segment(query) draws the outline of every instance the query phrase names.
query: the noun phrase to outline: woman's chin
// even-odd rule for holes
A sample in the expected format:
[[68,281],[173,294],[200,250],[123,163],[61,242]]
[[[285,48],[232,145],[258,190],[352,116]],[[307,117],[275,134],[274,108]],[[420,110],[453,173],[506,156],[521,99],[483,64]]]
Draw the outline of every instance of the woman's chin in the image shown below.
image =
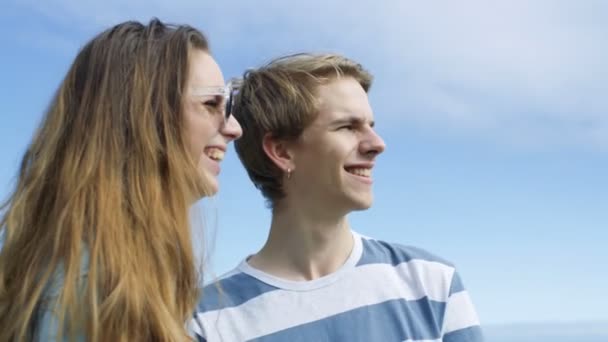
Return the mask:
[[204,188],[204,194],[202,194],[202,197],[214,196],[219,190],[219,181],[215,175],[211,174],[211,172],[205,170],[201,170],[201,177],[203,182]]

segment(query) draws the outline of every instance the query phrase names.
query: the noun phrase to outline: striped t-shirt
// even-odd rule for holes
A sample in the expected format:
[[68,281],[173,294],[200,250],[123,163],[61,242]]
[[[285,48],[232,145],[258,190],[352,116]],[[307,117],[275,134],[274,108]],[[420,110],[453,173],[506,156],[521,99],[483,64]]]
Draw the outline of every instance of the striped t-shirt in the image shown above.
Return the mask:
[[419,249],[375,240],[354,233],[354,249],[345,264],[334,273],[311,281],[291,281],[278,278],[251,267],[245,259],[236,269],[222,277],[218,282],[205,287],[192,323],[193,334],[201,341],[241,342],[246,341],[273,342],[277,341],[334,342],[342,341],[389,342],[396,341],[441,342],[474,342],[483,341],[478,318],[469,296],[453,266],[429,253]]

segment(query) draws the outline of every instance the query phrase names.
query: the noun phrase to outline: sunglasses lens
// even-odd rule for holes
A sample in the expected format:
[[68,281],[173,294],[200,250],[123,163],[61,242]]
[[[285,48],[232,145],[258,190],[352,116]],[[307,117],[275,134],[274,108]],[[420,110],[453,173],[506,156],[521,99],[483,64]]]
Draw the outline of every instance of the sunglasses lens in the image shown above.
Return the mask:
[[232,104],[233,96],[231,91],[230,94],[226,102],[225,114],[225,118],[228,119],[230,117],[232,109]]

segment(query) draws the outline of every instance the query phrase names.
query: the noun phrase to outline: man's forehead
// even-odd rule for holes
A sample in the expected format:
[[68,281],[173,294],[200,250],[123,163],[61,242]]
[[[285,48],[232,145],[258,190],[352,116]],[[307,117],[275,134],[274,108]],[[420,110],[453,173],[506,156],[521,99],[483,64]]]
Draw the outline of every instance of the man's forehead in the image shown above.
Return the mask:
[[362,97],[356,98],[351,97],[335,98],[329,101],[320,101],[318,107],[318,113],[315,122],[322,124],[340,120],[373,121],[373,112],[366,95]]
[[360,84],[352,77],[343,77],[345,78],[336,79],[325,84],[319,85],[316,91],[317,99],[320,106],[337,105],[335,104],[343,103],[347,101],[353,103],[353,105],[359,104],[364,105],[368,105],[368,97],[366,92]]

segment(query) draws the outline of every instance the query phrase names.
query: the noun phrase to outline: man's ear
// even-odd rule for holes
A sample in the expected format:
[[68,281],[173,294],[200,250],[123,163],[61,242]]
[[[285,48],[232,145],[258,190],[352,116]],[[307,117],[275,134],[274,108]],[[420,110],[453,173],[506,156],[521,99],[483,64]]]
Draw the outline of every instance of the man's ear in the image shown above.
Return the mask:
[[287,173],[293,171],[295,167],[292,153],[286,141],[277,139],[267,132],[263,139],[263,147],[264,151],[269,158],[282,170]]

